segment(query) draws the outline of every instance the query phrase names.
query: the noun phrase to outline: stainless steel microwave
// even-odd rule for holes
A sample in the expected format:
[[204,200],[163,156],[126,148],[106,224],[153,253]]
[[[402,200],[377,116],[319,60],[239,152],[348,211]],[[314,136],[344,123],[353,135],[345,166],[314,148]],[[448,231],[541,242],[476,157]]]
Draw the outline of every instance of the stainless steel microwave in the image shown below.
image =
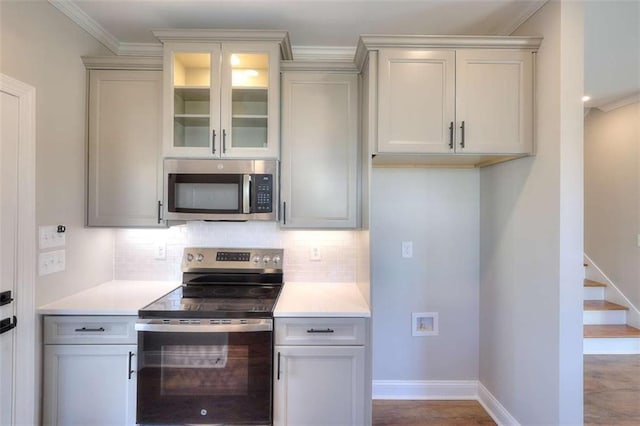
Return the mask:
[[277,178],[278,164],[276,160],[229,160],[189,159],[164,159],[164,220],[172,220],[246,221],[251,220],[276,221],[277,217],[278,183]]

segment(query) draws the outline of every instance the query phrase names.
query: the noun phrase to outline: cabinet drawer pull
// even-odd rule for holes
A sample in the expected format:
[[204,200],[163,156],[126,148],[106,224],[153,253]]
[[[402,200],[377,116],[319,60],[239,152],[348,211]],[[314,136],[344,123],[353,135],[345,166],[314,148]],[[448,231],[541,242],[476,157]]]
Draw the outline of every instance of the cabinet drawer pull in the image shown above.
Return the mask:
[[[11,318],[6,318],[0,321],[0,334],[3,334],[13,329],[17,326],[17,320],[16,316],[13,316],[11,320]],[[13,318],[13,323],[12,321]]]
[[307,330],[307,333],[334,333],[334,330],[329,328],[325,329],[316,329],[312,328]]
[[76,332],[104,332],[105,330],[106,329],[102,327],[96,328],[89,328],[83,327],[81,328],[75,329]]

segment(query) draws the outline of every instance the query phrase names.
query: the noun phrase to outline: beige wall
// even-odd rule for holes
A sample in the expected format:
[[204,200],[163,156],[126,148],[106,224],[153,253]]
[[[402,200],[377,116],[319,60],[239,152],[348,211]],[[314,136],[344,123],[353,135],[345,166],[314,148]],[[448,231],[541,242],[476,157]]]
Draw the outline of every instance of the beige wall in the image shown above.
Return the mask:
[[537,155],[482,169],[480,175],[480,312],[479,377],[482,384],[520,424],[582,424],[582,211],[582,106],[580,102],[583,88],[583,26],[582,3],[549,1],[513,35],[542,35],[544,39],[537,55],[536,98],[536,133]]
[[608,112],[592,109],[585,119],[585,252],[635,306],[640,308],[640,249],[637,238],[640,233],[640,103],[635,103]]
[[81,59],[82,55],[109,55],[108,50],[46,1],[0,1],[0,72],[36,87],[36,220],[38,226],[62,224],[66,226],[66,271],[38,277],[36,285],[36,305],[40,305],[111,279],[113,275],[113,230],[85,229],[86,97],[86,74]]

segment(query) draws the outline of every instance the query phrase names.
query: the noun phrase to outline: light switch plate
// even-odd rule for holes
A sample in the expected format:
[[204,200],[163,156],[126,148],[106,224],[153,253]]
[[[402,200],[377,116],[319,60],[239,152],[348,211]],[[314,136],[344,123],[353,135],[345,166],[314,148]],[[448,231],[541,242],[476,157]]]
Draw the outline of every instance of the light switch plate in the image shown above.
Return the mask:
[[64,271],[66,266],[65,250],[58,250],[38,254],[38,272],[40,276],[47,275],[52,273]]
[[40,226],[38,231],[39,235],[39,249],[45,249],[57,247],[61,247],[65,246],[66,242],[65,232],[57,232],[57,226]]

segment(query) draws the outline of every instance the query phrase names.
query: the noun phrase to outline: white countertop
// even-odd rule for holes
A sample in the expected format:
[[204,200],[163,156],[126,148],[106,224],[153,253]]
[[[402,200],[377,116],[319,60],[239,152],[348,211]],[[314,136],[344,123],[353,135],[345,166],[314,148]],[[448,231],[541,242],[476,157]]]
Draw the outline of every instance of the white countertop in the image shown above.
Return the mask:
[[138,310],[167,293],[178,287],[182,283],[175,281],[126,281],[110,281],[59,300],[39,307],[36,313],[47,315],[138,315]]
[[356,285],[352,283],[320,283],[298,282],[286,282],[283,288],[274,311],[274,317],[371,317],[370,308],[362,296]]
[[[139,309],[178,287],[182,283],[175,281],[116,281],[107,282],[97,286],[40,307],[36,311],[44,315],[137,315]],[[274,317],[370,317],[372,312],[354,283],[329,283],[287,282],[283,288],[274,311]]]

